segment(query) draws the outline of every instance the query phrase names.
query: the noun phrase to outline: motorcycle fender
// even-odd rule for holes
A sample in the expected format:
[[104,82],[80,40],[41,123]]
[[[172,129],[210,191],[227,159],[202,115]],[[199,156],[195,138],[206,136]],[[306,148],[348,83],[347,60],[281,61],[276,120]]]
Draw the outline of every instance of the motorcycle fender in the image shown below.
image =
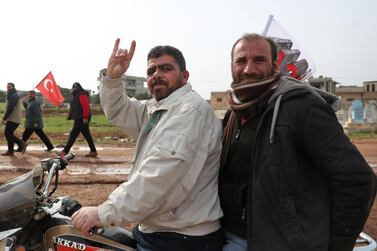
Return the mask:
[[111,240],[99,235],[84,236],[80,231],[71,225],[59,225],[48,229],[44,235],[44,241],[47,251],[70,251],[74,250],[91,251],[117,251],[121,250],[130,251],[136,251],[135,249]]

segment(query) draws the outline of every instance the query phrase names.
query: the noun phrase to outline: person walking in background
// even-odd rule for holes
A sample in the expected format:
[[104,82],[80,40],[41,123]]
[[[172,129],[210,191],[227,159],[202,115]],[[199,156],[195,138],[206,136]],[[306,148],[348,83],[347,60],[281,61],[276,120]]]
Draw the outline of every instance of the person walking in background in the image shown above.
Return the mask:
[[8,150],[1,155],[6,156],[14,156],[14,143],[16,143],[23,154],[26,150],[27,144],[14,135],[14,131],[16,130],[20,123],[21,119],[21,103],[20,98],[17,92],[13,83],[7,83],[7,94],[6,107],[4,115],[2,119],[3,124],[5,124],[5,128],[4,132],[8,145]]
[[[47,151],[51,151],[54,147],[49,139],[43,130],[43,121],[42,116],[41,107],[40,103],[36,99],[36,94],[34,90],[29,91],[27,96],[24,97],[23,101],[23,105],[25,109],[25,129],[22,136],[22,139],[25,143],[29,139],[33,132],[35,132],[46,146],[47,147]],[[27,102],[26,100],[27,97]]]
[[79,82],[75,82],[72,87],[71,93],[73,97],[70,103],[70,107],[68,116],[67,120],[74,120],[74,124],[69,136],[68,142],[64,148],[59,154],[61,156],[68,154],[75,141],[81,131],[89,146],[90,152],[84,156],[87,157],[96,157],[97,153],[96,148],[89,129],[89,124],[91,117],[89,98],[89,93],[83,89]]

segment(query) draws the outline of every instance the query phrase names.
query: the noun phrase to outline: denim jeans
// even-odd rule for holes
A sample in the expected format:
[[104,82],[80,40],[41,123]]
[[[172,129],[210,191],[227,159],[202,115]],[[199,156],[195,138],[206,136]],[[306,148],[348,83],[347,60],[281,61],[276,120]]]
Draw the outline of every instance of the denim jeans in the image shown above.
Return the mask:
[[224,238],[222,228],[216,231],[207,235],[201,236],[192,236],[180,234],[172,232],[163,232],[147,233],[143,233],[139,230],[137,225],[132,232],[133,236],[137,242],[137,251],[168,251],[172,250],[177,251],[221,251],[224,242]]
[[224,230],[225,240],[225,244],[223,247],[223,251],[246,251],[247,249],[247,243],[246,239],[244,239],[233,234],[229,232]]

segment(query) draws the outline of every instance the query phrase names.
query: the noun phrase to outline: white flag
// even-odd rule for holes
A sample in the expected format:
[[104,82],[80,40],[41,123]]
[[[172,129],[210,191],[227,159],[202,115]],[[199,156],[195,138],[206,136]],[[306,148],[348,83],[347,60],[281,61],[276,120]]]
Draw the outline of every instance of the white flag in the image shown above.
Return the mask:
[[270,15],[265,28],[262,35],[272,38],[275,43],[277,47],[278,53],[278,62],[280,66],[280,72],[284,75],[296,78],[300,80],[304,80],[306,79],[315,72],[315,65],[313,61],[307,53],[303,49],[293,37],[274,19],[272,15]]

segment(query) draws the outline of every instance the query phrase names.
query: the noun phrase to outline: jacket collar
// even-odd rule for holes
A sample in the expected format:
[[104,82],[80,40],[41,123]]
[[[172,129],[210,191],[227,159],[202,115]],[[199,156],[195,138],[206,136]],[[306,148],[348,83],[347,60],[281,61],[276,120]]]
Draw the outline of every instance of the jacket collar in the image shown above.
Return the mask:
[[273,94],[269,100],[269,104],[270,103],[282,95],[292,97],[290,96],[295,96],[296,93],[297,95],[297,90],[306,91],[310,92],[311,93],[321,99],[325,102],[327,103],[336,111],[340,109],[340,101],[338,97],[332,94],[319,89],[312,86],[308,83],[305,83],[293,78],[289,77],[282,77],[275,92]]
[[187,83],[186,84],[176,90],[167,97],[159,101],[158,102],[155,98],[149,99],[146,105],[147,106],[148,114],[149,115],[156,111],[157,110],[168,110],[170,106],[178,101],[181,97],[187,93],[192,91],[192,87],[191,84]]

